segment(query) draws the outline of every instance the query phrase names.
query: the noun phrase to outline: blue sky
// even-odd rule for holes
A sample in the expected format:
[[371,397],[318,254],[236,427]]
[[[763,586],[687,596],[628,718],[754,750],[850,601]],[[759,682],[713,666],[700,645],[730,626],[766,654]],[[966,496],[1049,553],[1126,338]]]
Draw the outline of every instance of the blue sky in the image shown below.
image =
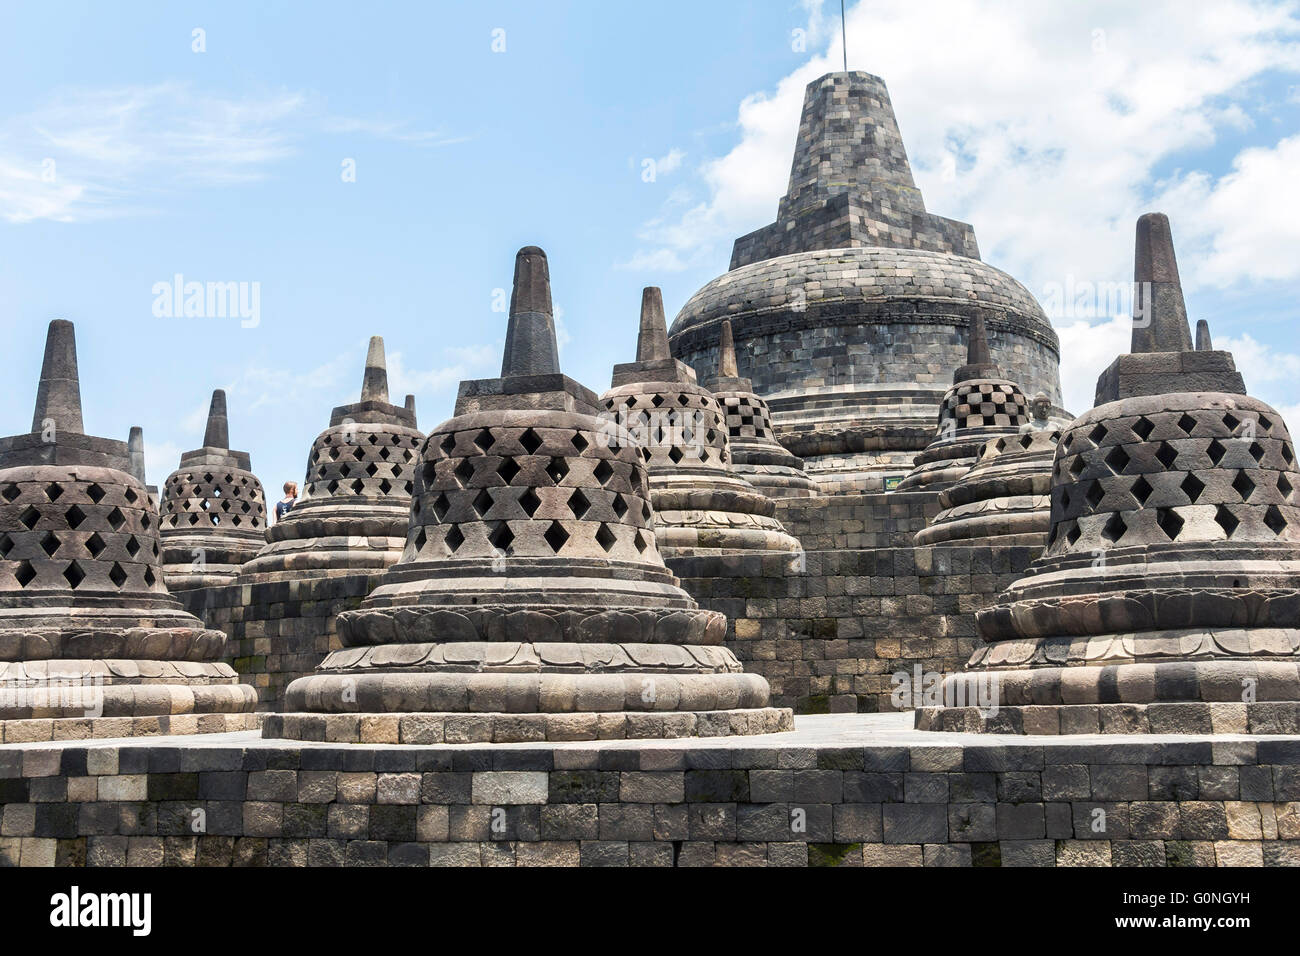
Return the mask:
[[[641,286],[661,284],[670,317],[695,290],[725,269],[734,237],[771,221],[785,184],[804,83],[839,65],[838,3],[714,0],[702,3],[250,4],[6,4],[0,54],[0,317],[11,374],[0,383],[0,434],[28,428],[45,324],[57,316],[77,323],[87,431],[122,438],[133,423],[144,426],[152,482],[161,482],[182,451],[199,445],[210,389],[229,389],[232,439],[270,489],[302,476],[308,448],[334,405],[356,399],[368,335],[385,335],[395,401],[412,390],[426,431],[449,415],[459,379],[496,374],[506,316],[492,308],[522,244],[541,244],[550,256],[566,372],[601,392],[614,364],[632,358]],[[1252,392],[1300,418],[1294,385],[1300,366],[1300,14],[1294,3],[1197,2],[1024,5],[1001,1],[929,5],[890,0],[849,5],[849,65],[886,78],[917,178],[931,211],[973,222],[986,260],[1012,273],[1046,301],[1055,290],[1131,280],[1133,219],[1152,208],[1171,215],[1191,312],[1235,348]],[[1066,391],[1081,412],[1097,372],[1125,345],[1123,322],[1083,301],[1053,316],[1063,341]],[[155,316],[153,287],[179,273],[188,281],[259,283],[260,321]]]

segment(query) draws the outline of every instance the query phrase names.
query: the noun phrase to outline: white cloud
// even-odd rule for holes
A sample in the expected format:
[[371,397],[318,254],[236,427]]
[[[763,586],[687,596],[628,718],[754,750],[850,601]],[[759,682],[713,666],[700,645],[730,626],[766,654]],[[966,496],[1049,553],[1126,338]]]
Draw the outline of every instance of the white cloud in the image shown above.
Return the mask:
[[1070,358],[1061,365],[1061,382],[1064,407],[1077,416],[1093,406],[1097,377],[1118,355],[1129,350],[1132,333],[1132,317],[1120,315],[1095,325],[1081,319],[1068,324],[1057,323],[1056,328],[1060,341],[1062,355]]
[[185,83],[164,83],[108,89],[62,89],[32,112],[12,116],[0,123],[0,218],[16,224],[42,219],[68,222],[139,213],[161,194],[187,188],[255,182],[269,177],[275,165],[294,155],[302,138],[313,134],[362,135],[420,146],[445,145],[466,140],[440,131],[419,130],[399,121],[336,117],[323,114],[322,104],[307,94],[287,90],[238,98],[201,94]]
[[170,473],[178,467],[180,456],[184,450],[175,443],[170,441],[150,442],[148,434],[144,435],[145,466],[146,480],[150,484],[160,487]]

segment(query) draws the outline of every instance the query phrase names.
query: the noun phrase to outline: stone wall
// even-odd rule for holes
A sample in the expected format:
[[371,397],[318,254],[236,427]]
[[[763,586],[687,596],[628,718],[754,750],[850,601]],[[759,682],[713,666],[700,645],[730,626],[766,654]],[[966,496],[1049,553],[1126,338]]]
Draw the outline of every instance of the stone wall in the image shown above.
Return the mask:
[[922,672],[953,673],[964,665],[976,647],[975,610],[989,605],[1037,556],[1039,549],[939,546],[849,551],[810,551],[800,555],[728,555],[671,559],[669,565],[702,606],[725,613],[729,620],[728,644],[747,671],[763,675],[771,685],[773,706],[792,707],[796,713],[873,712],[893,709],[891,674],[921,666]]
[[377,572],[304,580],[195,589],[176,593],[186,609],[203,619],[208,626],[222,629],[228,636],[226,658],[245,682],[258,690],[258,711],[280,710],[286,686],[296,678],[310,674],[329,652],[341,648],[337,633],[337,615],[342,611],[356,608],[378,582],[383,572]]
[[911,548],[915,536],[940,510],[937,491],[821,496],[811,498],[778,500],[776,515],[788,532],[799,539],[805,551],[852,550],[879,548]]
[[1300,865],[1300,740],[961,745],[940,734],[928,745],[894,746],[791,742],[771,743],[755,737],[741,748],[655,742],[635,746],[449,747],[272,746],[262,742],[197,747],[167,741],[0,749],[0,865],[334,865],[805,866]]

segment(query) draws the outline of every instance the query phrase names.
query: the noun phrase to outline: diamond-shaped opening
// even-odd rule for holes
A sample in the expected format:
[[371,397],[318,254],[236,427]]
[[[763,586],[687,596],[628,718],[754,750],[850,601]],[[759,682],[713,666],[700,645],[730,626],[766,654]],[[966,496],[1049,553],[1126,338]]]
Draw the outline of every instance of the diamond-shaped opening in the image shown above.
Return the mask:
[[547,467],[546,473],[557,486],[569,472],[569,467],[564,458],[558,457],[553,457]]
[[656,394],[651,400],[652,405],[657,408],[663,404],[665,400],[662,395]]
[[1225,446],[1216,439],[1214,439],[1207,448],[1206,452],[1212,463],[1217,466],[1225,455],[1227,450]]
[[526,489],[519,499],[520,505],[528,517],[532,518],[542,503],[540,499],[531,487]]
[[446,455],[450,456],[456,444],[455,433],[447,433],[438,446]]
[[382,495],[387,495],[392,489],[392,485],[386,478],[381,480],[378,487]]
[[390,458],[390,453],[387,447],[380,449],[379,455],[380,459],[387,462]]
[[558,553],[564,545],[569,539],[570,535],[558,521],[553,521],[544,533],[544,537],[547,543],[554,552]]
[[454,472],[456,476],[463,485],[469,482],[473,476],[475,469],[473,464],[470,459],[466,458],[460,461]]
[[1118,542],[1128,530],[1127,525],[1122,515],[1118,512],[1114,512],[1103,527],[1101,533],[1102,537],[1106,540],[1112,543]]
[[[126,547],[129,555],[133,557],[140,551],[140,545],[136,537],[133,535],[129,537]],[[98,534],[93,537],[98,537]]]
[[57,501],[59,497],[63,494],[63,489],[56,483],[51,483],[44,488],[44,490],[47,497],[51,502]]
[[1073,460],[1069,469],[1072,475],[1077,478],[1085,469],[1087,465],[1083,455],[1078,455]]
[[648,543],[641,530],[638,530],[634,536],[634,544],[638,551],[644,553],[648,546]]
[[1223,505],[1219,505],[1216,510],[1215,520],[1223,529],[1229,539],[1240,523],[1230,509]]
[[622,494],[615,494],[612,504],[615,515],[621,519],[628,510],[628,506]]
[[29,530],[33,529],[39,521],[41,516],[39,511],[32,506],[28,506],[18,517],[19,522]]
[[214,476],[210,473],[206,473],[203,477],[203,481],[210,484],[213,480]]
[[653,512],[649,501],[643,501],[642,509],[643,519],[648,522],[651,519]]
[[[1106,492],[1100,481],[1090,481],[1085,497],[1088,503],[1091,507],[1095,509],[1105,497]],[[1063,498],[1063,506],[1069,507],[1065,504]]]
[[436,482],[436,464],[433,462],[427,462],[422,465],[420,475],[425,488],[431,487]]
[[1287,521],[1276,505],[1271,505],[1267,510],[1264,517],[1264,523],[1274,534],[1280,536],[1287,526]]
[[1171,469],[1178,456],[1178,452],[1173,446],[1166,442],[1162,442],[1157,452],[1156,457],[1166,469]]
[[340,486],[340,482],[337,480],[332,480],[328,483],[327,488],[328,492],[332,495],[335,494]]
[[[1022,449],[1028,449],[1033,442],[1033,438],[1030,434],[1025,434],[1020,437],[1019,442]],[[1005,449],[1005,441],[999,443],[999,450]]]
[[617,537],[608,524],[602,522],[596,534],[596,540],[607,553],[617,544]]
[[1279,473],[1277,481],[1277,487],[1281,497],[1285,500],[1289,499],[1294,487],[1287,478],[1285,474]]
[[482,451],[486,453],[490,449],[494,443],[495,439],[491,431],[487,428],[483,428],[475,435],[473,440],[475,445]]
[[512,458],[505,458],[496,469],[497,473],[506,484],[510,484],[522,469],[520,465]]
[[575,517],[580,519],[590,510],[591,502],[583,492],[579,489],[575,489],[567,501],[567,505]]
[[423,550],[427,541],[427,536],[424,526],[418,526],[412,536],[412,543],[417,553]]
[[1133,496],[1139,504],[1144,505],[1150,497],[1153,492],[1153,487],[1144,476],[1140,476],[1134,483],[1130,490]]
[[1290,445],[1286,443],[1282,443],[1281,454],[1284,461],[1287,465],[1291,465],[1294,460],[1294,454]]
[[[1184,412],[1177,423],[1179,428],[1189,435],[1194,431],[1198,424],[1195,418]],[[1236,428],[1234,423],[1230,428]]]
[[350,476],[352,474],[350,465],[344,463],[340,468],[339,472],[341,476],[345,478]]
[[63,572],[63,576],[71,588],[75,590],[82,582],[86,576],[78,562],[74,560],[69,565]]
[[365,487],[364,481],[359,478],[353,481],[351,485],[354,494],[360,495],[363,491]]
[[336,447],[330,449],[329,456],[332,461],[336,461],[339,456],[339,451]]
[[512,544],[515,536],[505,521],[500,521],[495,523],[488,536],[489,543],[500,552],[507,552]]
[[1132,430],[1144,441],[1148,438],[1154,429],[1154,423],[1144,416],[1142,416],[1134,424]]
[[688,405],[690,400],[688,396],[684,394],[679,394],[677,400],[679,405],[684,406]]
[[1243,501],[1248,501],[1251,495],[1257,487],[1256,484],[1244,470],[1238,472],[1232,484],[1233,489],[1239,494]]
[[19,563],[15,576],[20,586],[25,588],[36,576],[36,571],[28,560],[24,560]]
[[128,576],[119,563],[113,562],[109,572],[109,577],[115,587],[120,589],[126,581]]
[[1262,461],[1266,454],[1265,448],[1257,442],[1253,442],[1250,447],[1249,452],[1254,460],[1258,463]]
[[[1241,422],[1237,417],[1230,413],[1226,413],[1223,417],[1222,421],[1230,433],[1234,433],[1241,423]],[[1188,416],[1184,415],[1184,419]]]
[[[147,586],[152,587],[156,581],[156,576],[151,567],[146,566],[143,574],[144,580]],[[155,547],[155,552],[157,551],[156,545]]]
[[605,485],[615,472],[607,460],[601,459],[593,471],[593,475],[601,485]]
[[1063,486],[1061,492],[1061,509],[1063,512],[1069,510],[1072,499],[1070,492],[1070,488],[1067,486]]
[[1088,439],[1095,445],[1099,445],[1108,433],[1108,429],[1103,424],[1098,424],[1089,432]]
[[40,540],[40,545],[47,555],[51,557],[55,554],[62,542],[58,537],[51,532],[47,532]]
[[352,455],[355,460],[359,462],[365,460],[366,452],[363,447],[358,446],[353,452]]
[[1066,537],[1068,544],[1072,546],[1081,538],[1082,532],[1077,522],[1070,521],[1070,530],[1067,532]]
[[450,505],[449,500],[444,493],[439,492],[438,496],[434,499],[432,507],[437,520],[441,523],[444,519],[449,509]]
[[668,455],[674,464],[678,464],[684,456],[683,452],[678,446],[674,445],[669,450]]
[[1187,496],[1190,502],[1194,504],[1198,501],[1205,488],[1205,484],[1193,474],[1189,473],[1179,487]]
[[1263,432],[1271,431],[1273,423],[1267,416],[1260,414],[1257,419],[1259,430]]
[[368,436],[368,441],[371,445],[375,445],[379,440],[377,436],[373,433]]
[[371,462],[365,470],[367,475],[372,478],[378,473],[379,467],[378,463]]
[[520,438],[520,443],[527,454],[534,455],[543,443],[543,439],[531,428],[527,428]]
[[0,495],[4,497],[6,501],[12,502],[22,493],[17,484],[7,484]]
[[1172,508],[1159,508],[1157,512],[1156,522],[1171,540],[1176,540],[1185,523],[1184,519]]
[[580,454],[589,446],[589,442],[582,436],[581,432],[575,432],[571,442],[576,451]]
[[1120,446],[1115,446],[1105,458],[1106,463],[1115,475],[1122,474],[1129,463],[1131,459],[1127,452]]
[[450,551],[454,553],[459,549],[464,542],[465,538],[458,525],[452,525],[445,538],[445,542]]
[[472,506],[478,515],[482,517],[490,510],[494,503],[494,499],[487,489],[483,488],[472,502]]
[[7,558],[14,545],[12,538],[6,533],[0,535],[0,559]]

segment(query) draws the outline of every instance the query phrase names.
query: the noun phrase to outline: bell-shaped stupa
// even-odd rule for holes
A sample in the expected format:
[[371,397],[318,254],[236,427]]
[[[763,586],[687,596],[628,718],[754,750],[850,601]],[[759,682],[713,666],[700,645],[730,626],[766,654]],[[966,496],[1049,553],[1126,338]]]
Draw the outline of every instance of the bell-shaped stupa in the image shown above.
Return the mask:
[[417,430],[413,399],[409,395],[405,406],[390,405],[383,339],[376,335],[370,339],[360,401],[332,409],[329,427],[316,438],[310,451],[302,497],[286,516],[268,529],[266,546],[240,569],[240,581],[250,583],[343,575],[389,567],[399,558],[404,547],[415,469],[423,434]]
[[818,493],[816,483],[804,473],[804,462],[786,449],[776,440],[767,403],[754,392],[751,379],[739,377],[731,324],[725,319],[721,325],[717,374],[704,383],[722,406],[728,433],[733,469],[757,489],[773,498],[811,497]]
[[996,437],[1013,435],[1031,424],[1030,404],[1018,386],[1003,377],[990,355],[982,315],[976,314],[970,319],[966,364],[957,369],[940,405],[937,430],[931,443],[915,460],[913,470],[898,484],[898,490],[938,490],[953,484],[974,465],[986,443]]
[[[984,641],[963,673],[945,681],[946,707],[920,712],[918,724],[933,729],[995,730],[1032,733],[1130,732],[1218,732],[1297,733],[1300,729],[1300,480],[1294,443],[1282,418],[1271,406],[1248,396],[1230,352],[1193,349],[1167,217],[1151,213],[1138,220],[1133,350],[1100,376],[1097,406],[1073,422],[1059,441],[1054,467],[1049,544],[1043,556],[976,620]],[[955,706],[982,693],[994,707]]]
[[265,736],[419,743],[728,735],[790,729],[791,711],[769,708],[767,680],[746,672],[723,642],[727,624],[722,613],[700,609],[664,565],[655,542],[646,449],[601,413],[596,395],[559,371],[547,259],[538,247],[518,252],[501,377],[461,383],[453,417],[433,430],[422,448],[404,553],[360,608],[339,615],[340,649],[329,654],[314,675],[296,680],[287,689],[285,714],[267,719]]
[[162,507],[162,538],[164,574],[169,588],[175,590],[233,583],[241,566],[257,554],[266,542],[266,508],[263,488],[251,469],[249,453],[230,449],[226,393],[217,388],[212,395],[202,447],[181,454],[179,467],[165,480]]
[[656,515],[655,532],[660,551],[669,556],[726,551],[798,551],[801,547],[775,516],[775,503],[733,470],[725,411],[716,396],[696,382],[696,372],[670,354],[660,289],[651,286],[643,291],[636,362],[615,365],[612,387],[600,397],[607,415],[648,449],[651,496]]
[[227,639],[221,631],[209,629],[166,591],[160,561],[159,516],[142,481],[132,473],[132,455],[127,443],[86,435],[83,428],[74,329],[69,321],[50,322],[31,433],[0,439],[0,685],[0,717],[5,741],[229,730],[251,726],[255,695],[220,658]]

